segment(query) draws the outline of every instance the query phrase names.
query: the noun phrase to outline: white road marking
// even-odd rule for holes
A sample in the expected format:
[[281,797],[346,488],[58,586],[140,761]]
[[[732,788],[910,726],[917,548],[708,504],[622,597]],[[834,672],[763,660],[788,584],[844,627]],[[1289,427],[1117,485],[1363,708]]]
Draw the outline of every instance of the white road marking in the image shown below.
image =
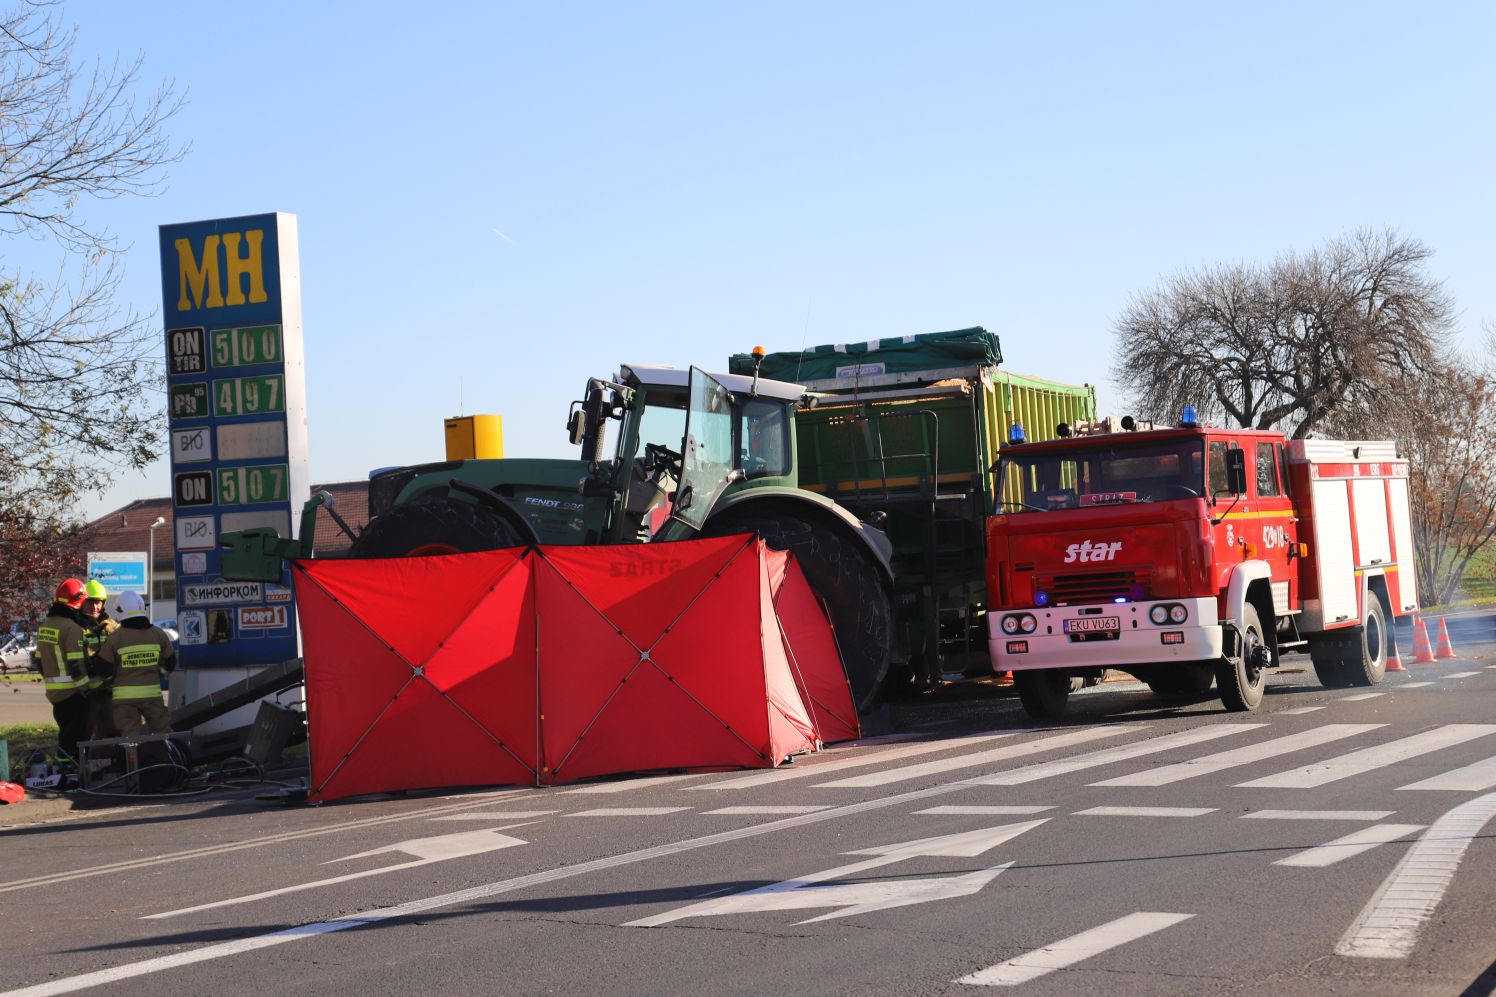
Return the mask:
[[1431,685],[1434,683],[1427,681],[1416,681],[1414,682],[1402,683],[1397,686],[1398,689],[1410,689],[1426,687]]
[[970,785],[1018,785],[1086,769],[1128,760],[1260,728],[1267,725],[1260,723],[1241,724],[1213,724],[1169,735],[1093,752],[1051,762],[1035,764],[1004,773],[967,780]]
[[569,817],[613,817],[636,816],[662,816],[689,810],[689,807],[619,807],[615,808],[599,808],[575,812],[565,815]]
[[817,788],[860,788],[875,787],[914,779],[962,768],[974,767],[998,761],[1038,754],[1043,752],[1137,731],[1143,728],[1135,726],[1101,726],[1084,728],[1023,743],[1005,745],[983,751],[835,781],[815,784]]
[[191,913],[248,903],[273,897],[385,874],[452,859],[481,854],[525,844],[524,840],[500,833],[504,829],[494,828],[404,841],[331,861],[343,862],[396,852],[416,856],[411,861],[238,897],[145,916],[141,919],[163,919]]
[[1396,811],[1342,810],[1338,811],[1320,810],[1261,810],[1243,814],[1242,819],[1310,820],[1377,821],[1390,816]]
[[573,794],[613,794],[633,790],[681,782],[702,777],[703,773],[681,773],[647,777],[622,778],[559,791],[558,795]]
[[535,810],[529,811],[515,810],[513,811],[484,811],[434,817],[430,819],[435,822],[468,821],[519,820],[527,820],[555,814],[561,812],[556,810]]
[[1367,700],[1385,695],[1385,692],[1369,692],[1339,697],[1337,701],[1348,702],[1353,702]]
[[711,790],[751,788],[797,778],[816,777],[843,770],[984,743],[1034,731],[1017,730],[1005,732],[989,732],[973,736],[917,743],[882,751],[775,769],[701,785],[682,787],[686,790]]
[[1239,787],[1260,788],[1313,788],[1466,742],[1496,732],[1496,724],[1450,724],[1401,739],[1348,754],[1338,758],[1238,784]]
[[1470,843],[1496,814],[1496,794],[1489,794],[1464,802],[1441,817],[1417,840],[1345,933],[1335,950],[1337,955],[1372,958],[1403,958],[1412,953],[1422,927],[1438,906]]
[[56,884],[69,881],[245,850],[297,840],[364,829],[381,825],[421,819],[432,819],[441,815],[469,810],[482,805],[496,797],[525,793],[537,794],[535,790],[527,788],[490,793],[468,795],[465,802],[376,817],[354,820],[296,831],[283,832],[225,844],[208,846],[63,872],[10,881],[0,886],[0,893]]
[[1074,815],[1081,816],[1167,817],[1190,817],[1201,816],[1216,812],[1218,808],[1158,807],[1134,806],[1100,806],[1074,812]]
[[847,854],[875,856],[870,859],[814,873],[726,897],[697,903],[623,924],[627,927],[654,927],[689,918],[769,911],[835,907],[842,909],[797,923],[804,924],[886,909],[966,896],[976,893],[1012,863],[952,876],[829,884],[831,880],[845,879],[874,869],[916,857],[975,857],[1046,822],[1046,818],[1032,821],[857,850]]
[[1324,744],[1379,728],[1385,724],[1332,724],[1251,745],[1090,784],[1094,786],[1160,786]]
[[958,983],[982,986],[1012,986],[1036,979],[1059,969],[1063,969],[1111,949],[1180,923],[1194,916],[1190,914],[1139,911],[958,979]]
[[1447,679],[1455,679],[1475,676],[1480,673],[1477,671],[1464,671],[1460,672],[1452,673],[1443,676]]
[[42,983],[4,994],[0,997],[48,997],[144,976],[167,970],[396,919],[478,901],[511,892],[737,841],[929,799],[964,789],[967,783],[956,782],[845,805],[812,814],[799,815],[623,853],[568,866],[562,866],[488,884],[261,935],[196,948]]
[[1496,787],[1496,757],[1492,757],[1407,785],[1398,787],[1399,790],[1442,790],[1478,792]]
[[1306,706],[1279,711],[1274,715],[1284,716],[1301,715],[1321,710],[1325,708],[1324,706]]
[[829,809],[831,805],[809,805],[795,806],[787,805],[785,806],[734,806],[705,811],[705,815],[781,815],[817,812],[823,810]]
[[1397,841],[1423,829],[1425,825],[1415,824],[1377,824],[1313,847],[1276,861],[1274,865],[1304,868],[1324,868],[1379,846]]
[[1054,809],[1054,806],[1028,806],[1014,805],[1006,806],[1000,805],[986,806],[978,805],[966,806],[955,805],[951,806],[939,806],[913,812],[917,815],[970,816],[1026,815],[1034,814]]

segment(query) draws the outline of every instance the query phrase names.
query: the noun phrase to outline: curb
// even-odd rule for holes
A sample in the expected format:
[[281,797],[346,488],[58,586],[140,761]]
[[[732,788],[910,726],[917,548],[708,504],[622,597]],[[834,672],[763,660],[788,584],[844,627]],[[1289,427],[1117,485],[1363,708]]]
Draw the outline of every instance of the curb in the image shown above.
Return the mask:
[[20,825],[72,812],[75,808],[77,802],[69,797],[50,794],[46,796],[33,796],[29,793],[22,803],[4,806],[0,806],[0,827]]

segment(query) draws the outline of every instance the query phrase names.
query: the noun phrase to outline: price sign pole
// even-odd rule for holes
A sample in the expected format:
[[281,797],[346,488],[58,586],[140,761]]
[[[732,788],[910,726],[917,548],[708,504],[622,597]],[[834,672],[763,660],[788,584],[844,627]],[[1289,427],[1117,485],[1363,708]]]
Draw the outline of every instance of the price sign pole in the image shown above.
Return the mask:
[[219,681],[189,683],[188,698],[229,683],[260,667],[299,655],[288,568],[279,584],[244,584],[223,580],[216,543],[219,534],[267,525],[288,538],[309,492],[306,449],[306,416],[297,225],[294,214],[269,214],[161,226],[160,239],[171,449],[180,652],[184,670],[212,671]]

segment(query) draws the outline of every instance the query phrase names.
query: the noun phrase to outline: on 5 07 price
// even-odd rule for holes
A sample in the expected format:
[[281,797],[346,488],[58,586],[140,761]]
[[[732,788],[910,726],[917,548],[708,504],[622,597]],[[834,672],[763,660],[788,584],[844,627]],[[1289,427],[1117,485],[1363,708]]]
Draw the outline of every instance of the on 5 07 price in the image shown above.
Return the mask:
[[282,502],[287,501],[287,464],[224,468],[217,469],[218,505],[231,505]]

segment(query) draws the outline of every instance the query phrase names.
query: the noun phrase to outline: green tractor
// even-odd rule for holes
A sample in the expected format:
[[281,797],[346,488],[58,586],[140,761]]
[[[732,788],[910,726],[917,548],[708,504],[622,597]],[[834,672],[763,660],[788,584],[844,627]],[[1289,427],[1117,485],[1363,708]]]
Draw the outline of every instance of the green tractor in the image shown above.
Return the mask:
[[[353,540],[352,557],[398,557],[466,552],[527,545],[655,543],[698,537],[757,532],[772,548],[794,552],[807,579],[827,608],[858,709],[871,705],[887,673],[893,641],[891,547],[884,534],[826,496],[799,487],[795,412],[816,402],[800,385],[742,374],[710,374],[698,369],[632,365],[621,367],[614,380],[590,379],[582,399],[572,403],[568,426],[571,442],[581,447],[581,459],[475,459],[383,469],[370,474],[369,523]],[[279,579],[282,557],[310,557],[317,496],[303,512],[300,541],[291,542],[261,528],[223,535],[223,572],[228,578]]]

